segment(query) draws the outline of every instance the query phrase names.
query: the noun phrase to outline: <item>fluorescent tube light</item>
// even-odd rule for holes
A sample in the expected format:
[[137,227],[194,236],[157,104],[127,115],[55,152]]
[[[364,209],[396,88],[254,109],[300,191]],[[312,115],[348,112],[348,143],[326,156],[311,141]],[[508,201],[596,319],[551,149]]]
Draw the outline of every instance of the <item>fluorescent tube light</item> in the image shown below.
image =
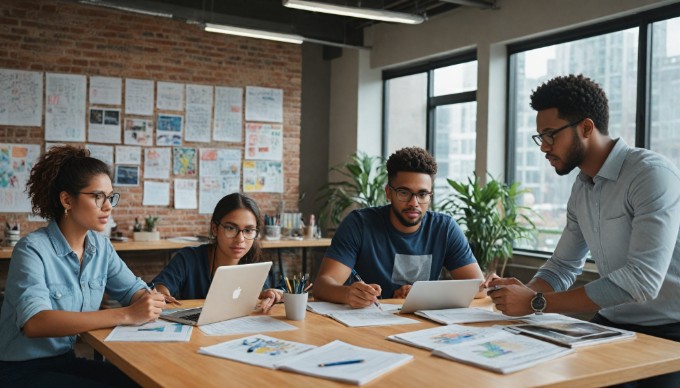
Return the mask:
[[289,43],[300,44],[303,42],[303,38],[297,35],[271,32],[230,26],[206,23],[204,29],[205,31],[219,33],[235,35],[261,39],[274,40]]
[[151,16],[161,17],[168,18],[173,18],[173,14],[165,12],[148,10],[110,3],[96,0],[80,0],[79,3],[109,8],[118,10]]
[[287,7],[310,11],[362,18],[391,22],[411,24],[419,24],[426,20],[424,16],[378,9],[372,9],[337,5],[305,0],[283,0],[283,5]]

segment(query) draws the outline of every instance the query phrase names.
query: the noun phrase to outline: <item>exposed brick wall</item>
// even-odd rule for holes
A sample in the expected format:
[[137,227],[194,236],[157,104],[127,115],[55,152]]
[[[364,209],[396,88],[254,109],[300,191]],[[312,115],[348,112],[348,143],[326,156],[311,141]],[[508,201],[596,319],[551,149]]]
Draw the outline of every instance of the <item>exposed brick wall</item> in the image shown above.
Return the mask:
[[[299,194],[301,89],[301,47],[297,45],[204,32],[200,27],[182,22],[69,2],[49,0],[3,0],[0,4],[0,68],[86,75],[95,75],[234,87],[258,86],[283,89],[284,133],[284,194],[252,193],[264,212],[274,212],[281,199],[285,201],[287,211],[296,211]],[[199,215],[197,210],[176,210],[171,207],[142,207],[142,187],[141,183],[139,187],[117,187],[123,198],[112,214],[119,227],[128,237],[135,217],[151,213],[161,217],[158,229],[162,236],[208,234],[209,215]],[[0,126],[0,143],[31,143],[44,145],[43,127],[14,127]],[[22,236],[43,224],[27,221],[27,214],[0,213],[1,224],[10,216],[16,216],[21,224]],[[208,147],[243,148],[243,143],[214,142],[209,144],[184,142],[187,147]]]

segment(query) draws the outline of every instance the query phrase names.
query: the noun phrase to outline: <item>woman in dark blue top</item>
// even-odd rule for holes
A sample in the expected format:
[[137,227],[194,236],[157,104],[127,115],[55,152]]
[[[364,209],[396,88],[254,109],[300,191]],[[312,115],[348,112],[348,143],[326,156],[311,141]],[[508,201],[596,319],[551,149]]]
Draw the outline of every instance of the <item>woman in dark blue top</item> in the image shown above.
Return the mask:
[[[261,218],[259,209],[254,200],[240,193],[232,193],[222,198],[216,206],[211,219],[210,230],[211,243],[195,247],[187,247],[179,250],[169,263],[153,281],[158,291],[166,295],[166,300],[173,303],[178,303],[176,299],[205,299],[216,269],[220,266],[254,263],[260,261],[260,248],[257,238],[261,225]],[[259,296],[262,301],[261,306],[264,312],[268,312],[273,305],[281,301],[282,291],[265,287]]]

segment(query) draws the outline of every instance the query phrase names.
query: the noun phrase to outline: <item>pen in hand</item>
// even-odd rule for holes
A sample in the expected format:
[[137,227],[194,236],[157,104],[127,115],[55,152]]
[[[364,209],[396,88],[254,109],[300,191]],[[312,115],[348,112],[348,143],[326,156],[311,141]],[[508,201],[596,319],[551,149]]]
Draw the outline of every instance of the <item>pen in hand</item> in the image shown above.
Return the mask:
[[[359,281],[363,283],[365,283],[363,280],[356,271],[355,269],[352,269],[352,275]],[[382,307],[378,301],[376,300],[374,303],[375,306],[382,311],[384,311]]]

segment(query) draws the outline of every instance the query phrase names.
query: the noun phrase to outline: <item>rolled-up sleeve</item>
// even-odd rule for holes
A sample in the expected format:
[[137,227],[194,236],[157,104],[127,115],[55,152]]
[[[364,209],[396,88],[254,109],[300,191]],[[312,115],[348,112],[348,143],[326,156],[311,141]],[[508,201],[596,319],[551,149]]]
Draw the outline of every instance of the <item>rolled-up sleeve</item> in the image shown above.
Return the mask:
[[588,247],[579,226],[577,218],[573,212],[574,200],[573,193],[567,205],[567,222],[560,239],[552,256],[536,273],[535,278],[539,278],[545,281],[552,287],[554,291],[563,291],[568,289],[574,282],[577,276],[581,274],[588,250]]
[[11,305],[15,307],[15,312],[16,316],[15,320],[17,327],[22,328],[28,320],[38,313],[45,310],[52,310],[52,305],[50,299],[49,291],[46,285],[44,266],[41,262],[43,258],[39,250],[24,239],[17,244],[14,248],[12,256],[12,264],[9,270],[5,295]]
[[141,289],[145,288],[146,284],[138,277],[136,277],[118,255],[109,242],[105,246],[104,250],[108,266],[107,271],[107,277],[106,290],[109,295],[123,305],[129,305],[131,299],[134,294]]

